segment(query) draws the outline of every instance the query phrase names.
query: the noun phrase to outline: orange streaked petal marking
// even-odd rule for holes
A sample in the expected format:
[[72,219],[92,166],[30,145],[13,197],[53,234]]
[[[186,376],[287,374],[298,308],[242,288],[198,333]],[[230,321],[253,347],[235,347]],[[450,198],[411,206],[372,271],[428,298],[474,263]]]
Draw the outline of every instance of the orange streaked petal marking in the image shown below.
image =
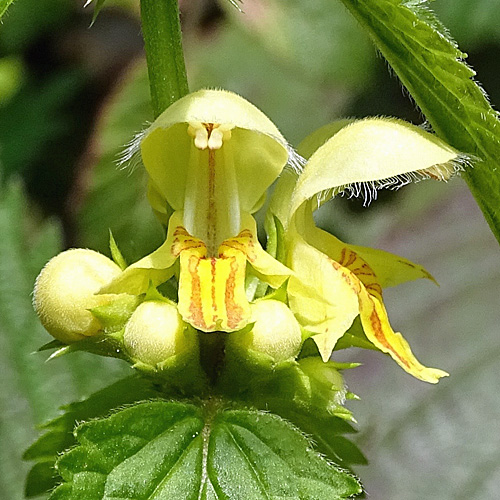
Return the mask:
[[[363,279],[347,268],[343,268],[342,276],[358,295],[361,322],[367,338],[378,348],[383,352],[388,354],[407,372],[417,378],[432,383],[436,383],[440,377],[447,376],[446,372],[438,369],[425,367],[414,356],[408,343],[399,332],[394,332],[391,326],[382,299],[382,288],[377,281],[374,273],[370,274],[371,278],[365,285]],[[350,254],[347,260],[352,266],[362,259],[358,256],[354,260]],[[343,266],[332,260],[331,264],[337,270],[341,270]],[[370,267],[365,263],[366,267]]]
[[173,239],[171,249],[171,253],[176,257],[178,257],[182,251],[186,250],[195,249],[199,249],[202,253],[204,257],[207,253],[207,247],[201,240],[190,235],[187,231],[183,226],[177,226],[173,232]]
[[[191,255],[186,252],[184,255],[181,255],[181,268],[187,267],[190,279],[189,285],[190,293],[190,298],[188,306],[190,315],[186,319],[191,324],[197,328],[203,330],[207,328],[204,318],[203,311],[202,294],[201,279],[198,271],[200,262],[201,259],[195,255]],[[179,293],[179,309],[181,312],[181,296]]]
[[[226,282],[226,286],[224,294],[225,310],[226,308],[227,325],[230,330],[236,330],[240,329],[248,323],[250,312],[249,304],[246,298],[244,286],[244,270],[242,274],[240,269],[245,268],[245,261],[241,262],[243,255],[237,256],[229,257],[230,263],[230,272]],[[237,280],[241,280],[240,284]]]
[[338,260],[336,261],[343,267],[349,269],[364,286],[368,290],[370,294],[382,300],[382,289],[376,275],[367,262],[354,251],[350,248],[344,247]]
[[207,247],[202,241],[189,235],[183,227],[179,226],[176,230],[176,240],[172,247],[172,252],[180,252],[179,303],[178,307],[183,319],[194,327],[205,332],[238,330],[246,326],[250,318],[250,307],[246,298],[244,283],[246,267],[245,238],[241,242],[238,238],[233,238],[219,248],[219,257],[207,257]]
[[[366,272],[370,269],[369,265],[351,249],[343,249],[340,260],[350,266],[346,268],[338,262],[328,259],[336,271],[340,272],[342,277],[358,296],[360,318],[367,338],[381,351],[388,354],[407,372],[417,378],[434,384],[442,377],[448,375],[443,371],[438,369],[425,367],[414,356],[408,343],[399,332],[394,332],[391,326],[382,299],[382,288],[376,279],[375,273],[371,272],[360,276],[356,274],[355,270],[362,266]],[[323,341],[320,337],[318,341]]]

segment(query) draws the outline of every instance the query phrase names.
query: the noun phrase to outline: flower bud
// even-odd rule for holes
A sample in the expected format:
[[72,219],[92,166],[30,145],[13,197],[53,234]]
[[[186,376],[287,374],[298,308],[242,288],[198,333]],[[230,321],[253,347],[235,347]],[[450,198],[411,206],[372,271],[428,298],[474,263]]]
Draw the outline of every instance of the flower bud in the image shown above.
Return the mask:
[[121,270],[115,263],[105,256],[97,252],[86,249],[72,249],[63,252],[51,259],[42,270],[36,280],[33,301],[34,307],[45,329],[55,338],[66,343],[74,342],[98,333],[102,326],[89,310],[107,303],[116,295],[95,295],[103,286],[120,274]]
[[196,337],[183,321],[175,306],[166,302],[158,300],[150,300],[142,303],[134,312],[126,325],[123,338],[124,346],[131,358],[135,361],[154,366],[176,355],[183,354],[189,351],[193,351],[197,348]]
[[251,320],[254,324],[250,331],[243,331],[230,334],[228,341],[228,346],[240,347],[270,356],[277,363],[294,357],[299,353],[302,342],[301,330],[299,324],[290,310],[284,303],[276,300],[261,300],[251,305],[252,315]]

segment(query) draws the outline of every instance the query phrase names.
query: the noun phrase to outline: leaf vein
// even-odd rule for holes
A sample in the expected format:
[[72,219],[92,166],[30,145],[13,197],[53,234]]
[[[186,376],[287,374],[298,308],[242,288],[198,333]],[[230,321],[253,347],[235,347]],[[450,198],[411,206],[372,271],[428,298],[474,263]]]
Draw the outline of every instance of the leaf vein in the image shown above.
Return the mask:
[[[226,424],[225,426],[236,448],[240,453],[248,464],[260,488],[266,499],[271,500],[273,499],[267,494],[266,490],[266,486],[265,482],[256,468],[253,462],[240,445],[236,438],[236,436],[231,432],[230,425]],[[264,445],[269,448],[265,442]]]
[[156,494],[165,483],[178,468],[181,463],[183,458],[187,453],[194,445],[201,435],[199,435],[193,439],[189,445],[182,451],[172,466],[154,489],[151,494],[147,496],[145,500],[152,500]]

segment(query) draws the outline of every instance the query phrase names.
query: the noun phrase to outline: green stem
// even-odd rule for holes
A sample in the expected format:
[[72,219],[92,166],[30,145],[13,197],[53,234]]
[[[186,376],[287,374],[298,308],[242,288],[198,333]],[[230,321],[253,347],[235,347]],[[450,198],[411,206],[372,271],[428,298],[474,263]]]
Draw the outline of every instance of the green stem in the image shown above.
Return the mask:
[[207,333],[199,332],[200,350],[200,363],[205,372],[208,376],[212,384],[216,383],[222,365],[224,361],[225,351],[225,342],[227,334],[223,332],[217,332]]
[[145,45],[153,110],[155,118],[174,102],[189,92],[182,46],[178,0],[141,0],[141,11],[142,29]]

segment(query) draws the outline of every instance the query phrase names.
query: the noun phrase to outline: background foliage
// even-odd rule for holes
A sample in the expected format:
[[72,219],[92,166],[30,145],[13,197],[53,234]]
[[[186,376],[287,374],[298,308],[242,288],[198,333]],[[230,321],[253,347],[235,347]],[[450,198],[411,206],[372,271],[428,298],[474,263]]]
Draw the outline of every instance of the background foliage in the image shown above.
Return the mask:
[[[46,364],[44,354],[30,354],[49,339],[35,318],[29,299],[34,278],[49,257],[68,246],[90,247],[106,252],[109,227],[130,262],[156,247],[162,235],[143,196],[141,169],[126,171],[115,169],[117,151],[152,117],[142,53],[136,2],[108,0],[91,30],[92,10],[69,0],[19,0],[10,7],[0,29],[0,160],[0,366],[4,381],[0,393],[0,498],[21,499],[28,464],[21,463],[21,454],[36,435],[32,427],[57,414],[55,408],[89,394],[130,372],[124,363],[80,353]],[[350,405],[360,424],[359,444],[370,460],[370,467],[357,469],[372,500],[437,498],[453,500],[494,497],[500,484],[500,441],[492,426],[500,412],[497,363],[499,358],[498,309],[499,249],[465,184],[459,178],[444,186],[426,182],[382,197],[366,211],[356,201],[337,200],[320,213],[320,221],[351,242],[376,246],[401,254],[428,267],[442,287],[416,282],[387,293],[389,310],[394,326],[403,331],[421,359],[431,366],[439,366],[453,374],[435,389],[413,380],[378,353],[348,352],[343,359],[364,361],[364,366],[346,374],[351,389],[362,398]],[[253,0],[245,3],[243,16],[223,2],[195,0],[181,2],[188,72],[192,89],[211,85],[237,91],[265,111],[294,145],[313,129],[338,117],[377,114],[398,116],[420,124],[423,120],[368,40],[340,3],[327,0]],[[438,0],[432,5],[458,41],[494,103],[499,103],[500,6],[497,0],[475,1],[473,12],[468,0]]]

